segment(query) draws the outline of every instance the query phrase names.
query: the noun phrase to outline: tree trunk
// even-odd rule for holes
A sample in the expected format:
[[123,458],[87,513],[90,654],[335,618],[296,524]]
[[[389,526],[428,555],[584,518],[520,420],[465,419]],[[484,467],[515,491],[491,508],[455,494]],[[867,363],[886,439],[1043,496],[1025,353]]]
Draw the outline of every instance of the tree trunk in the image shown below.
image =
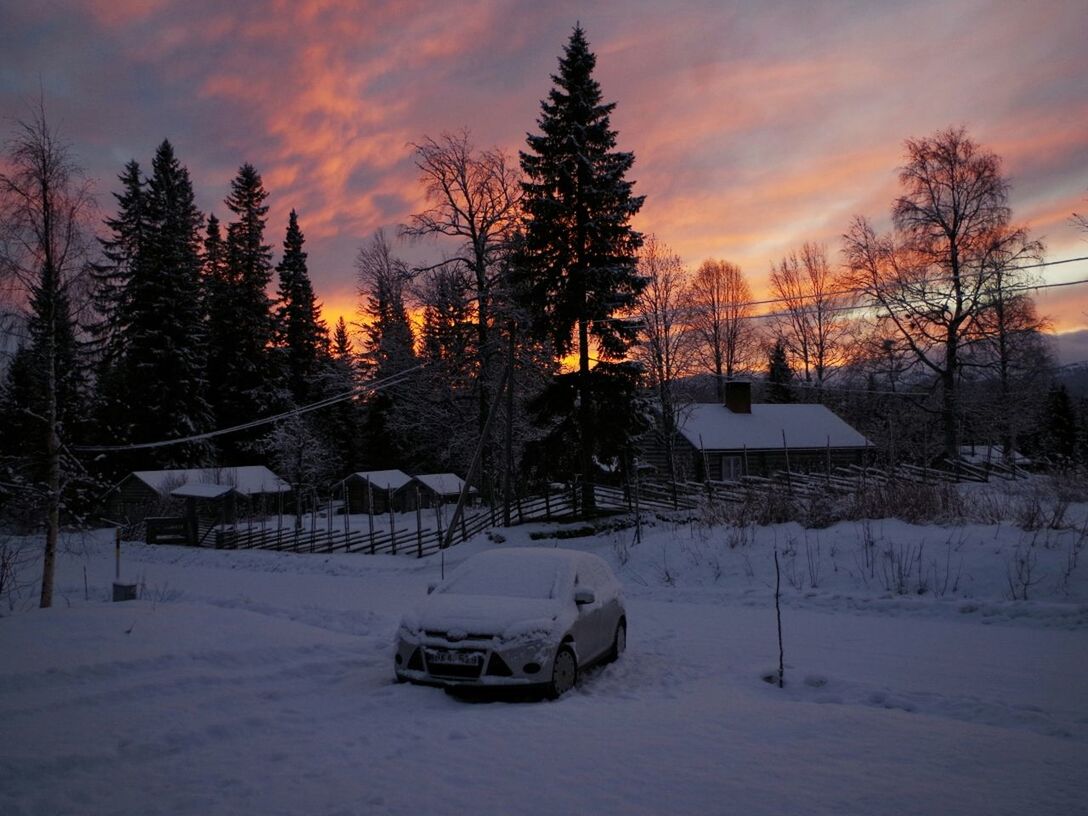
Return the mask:
[[591,398],[588,337],[588,323],[584,318],[578,321],[579,341],[579,418],[581,487],[582,493],[583,514],[588,517],[596,511],[593,472],[593,458],[594,440],[593,417]]
[[47,476],[48,490],[46,537],[41,588],[40,607],[45,608],[52,606],[56,552],[59,528],[60,480],[60,442],[57,430],[57,393],[56,370],[55,315],[50,326],[50,346],[48,354],[47,387],[46,446],[48,466]]

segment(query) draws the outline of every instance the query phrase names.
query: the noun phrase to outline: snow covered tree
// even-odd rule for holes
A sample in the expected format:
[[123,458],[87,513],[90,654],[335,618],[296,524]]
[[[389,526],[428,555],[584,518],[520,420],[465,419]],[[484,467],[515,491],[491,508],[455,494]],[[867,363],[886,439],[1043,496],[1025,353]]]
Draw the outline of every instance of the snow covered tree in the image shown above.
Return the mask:
[[94,284],[94,306],[99,320],[91,327],[104,365],[109,366],[121,356],[128,317],[127,300],[134,268],[141,260],[141,254],[148,230],[146,207],[146,184],[139,165],[135,160],[130,160],[119,177],[122,187],[121,192],[113,194],[117,202],[117,214],[104,222],[110,232],[109,237],[99,239],[104,260],[92,266],[92,277]]
[[[595,510],[594,489],[595,458],[604,451],[597,445],[606,429],[595,421],[601,416],[595,403],[606,392],[621,416],[609,417],[609,428],[627,427],[622,415],[634,409],[621,401],[629,378],[621,362],[637,338],[638,322],[622,317],[632,311],[646,281],[637,272],[637,254],[643,238],[629,223],[642,206],[643,197],[632,195],[633,183],[625,178],[634,161],[633,153],[616,151],[616,132],[611,129],[610,116],[615,103],[602,103],[600,86],[593,76],[596,60],[579,25],[570,37],[547,99],[541,102],[540,133],[528,136],[528,150],[522,152],[524,229],[512,271],[514,288],[536,335],[550,339],[559,358],[578,350],[578,372],[557,378],[554,387],[577,398],[544,399],[541,406],[576,412],[577,422],[558,425],[575,433],[564,442],[575,447],[586,512]],[[591,341],[600,360],[608,362],[591,376]],[[541,414],[541,422],[552,425],[553,419]]]
[[[268,209],[265,203],[268,195],[260,175],[252,165],[245,163],[238,171],[225,202],[235,218],[227,227],[225,277],[215,281],[208,293],[209,361],[210,394],[217,425],[232,426],[273,413],[284,405],[273,347],[275,324],[268,289],[272,276],[271,247],[263,242]],[[247,444],[244,435],[227,439],[223,445],[229,453]]]
[[279,342],[285,355],[286,380],[290,393],[296,404],[306,403],[314,392],[316,378],[322,361],[328,354],[328,330],[320,315],[320,311],[309,276],[306,262],[307,254],[303,249],[304,237],[298,224],[297,213],[292,208],[284,242],[282,259],[276,268],[279,277],[278,298],[276,313]]
[[72,302],[86,276],[88,245],[87,219],[94,204],[88,187],[59,133],[47,123],[43,106],[30,121],[20,122],[7,150],[0,179],[0,274],[28,304],[28,343],[14,365],[5,393],[5,419],[14,419],[18,426],[5,423],[3,436],[8,444],[16,441],[19,426],[32,442],[33,461],[29,478],[39,481],[38,495],[43,496],[46,536],[40,599],[42,608],[52,604],[55,557],[65,476],[64,447],[72,440],[72,427],[82,414],[83,367],[78,352]]
[[[206,396],[206,338],[200,288],[201,259],[199,231],[204,219],[196,207],[189,172],[178,160],[169,141],[162,142],[155,155],[145,197],[147,233],[130,274],[125,306],[128,316],[123,327],[123,354],[118,364],[118,389],[128,396],[122,413],[111,418],[111,437],[118,441],[147,442],[185,437],[209,430],[211,418]],[[197,464],[206,454],[206,446],[185,444],[154,449],[140,457],[140,463],[164,466]]]

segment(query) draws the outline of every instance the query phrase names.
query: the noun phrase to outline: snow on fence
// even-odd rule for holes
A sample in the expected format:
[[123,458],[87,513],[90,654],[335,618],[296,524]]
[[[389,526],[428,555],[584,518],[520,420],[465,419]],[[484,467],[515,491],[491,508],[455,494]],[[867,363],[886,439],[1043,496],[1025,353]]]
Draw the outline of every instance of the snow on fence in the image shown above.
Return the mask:
[[[668,483],[644,481],[628,488],[595,484],[596,505],[602,510],[639,511],[696,510],[705,503],[744,503],[761,494],[784,491],[801,498],[829,492],[847,496],[871,485],[882,485],[897,481],[924,484],[964,481],[987,481],[991,475],[1013,480],[1025,474],[1016,466],[952,463],[941,469],[902,464],[890,469],[852,465],[817,473],[776,472],[769,477],[745,476],[736,481]],[[423,557],[440,551],[445,534],[441,521],[435,529],[406,526],[380,531],[373,529],[295,529],[289,528],[213,529],[210,542],[217,548],[249,549],[254,548],[296,552],[390,554]],[[580,490],[572,484],[561,490],[548,489],[539,495],[517,498],[511,503],[510,518],[513,523],[570,518],[580,511]],[[501,526],[504,514],[496,505],[484,506],[471,515],[463,515],[453,533],[450,544],[460,543],[491,527]]]

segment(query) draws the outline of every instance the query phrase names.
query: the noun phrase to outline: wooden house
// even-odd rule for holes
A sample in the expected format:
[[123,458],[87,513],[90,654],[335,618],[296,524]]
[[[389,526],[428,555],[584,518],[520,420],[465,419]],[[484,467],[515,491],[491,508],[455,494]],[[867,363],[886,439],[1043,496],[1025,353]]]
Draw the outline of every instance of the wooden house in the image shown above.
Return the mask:
[[[238,512],[276,512],[284,496],[292,490],[290,485],[265,466],[242,466],[227,468],[177,469],[132,472],[105,495],[105,512],[108,519],[123,523],[139,522],[149,515],[162,515],[176,513],[185,498],[210,500],[215,499],[221,508],[229,505],[229,518],[224,519],[225,524],[234,521]],[[210,491],[216,495],[203,495]],[[179,493],[179,488],[187,488]]]
[[[440,473],[438,474],[424,474],[413,477],[419,486],[419,494],[421,505],[427,508],[446,503],[453,503],[457,501],[466,482],[454,473]],[[478,491],[470,486],[468,500],[475,500],[478,496]]]
[[361,513],[372,512],[376,514],[387,513],[391,505],[394,512],[403,512],[415,508],[415,492],[412,477],[399,469],[358,472],[349,475],[344,481],[346,496],[346,513]]
[[[750,382],[728,382],[725,403],[701,403],[685,406],[679,413],[673,447],[678,472],[682,477],[728,481],[747,475],[766,475],[775,471],[816,472],[832,467],[864,463],[874,447],[870,441],[825,406],[816,404],[752,404]],[[664,446],[659,439],[649,438],[643,446],[643,459],[662,475],[667,473]]]

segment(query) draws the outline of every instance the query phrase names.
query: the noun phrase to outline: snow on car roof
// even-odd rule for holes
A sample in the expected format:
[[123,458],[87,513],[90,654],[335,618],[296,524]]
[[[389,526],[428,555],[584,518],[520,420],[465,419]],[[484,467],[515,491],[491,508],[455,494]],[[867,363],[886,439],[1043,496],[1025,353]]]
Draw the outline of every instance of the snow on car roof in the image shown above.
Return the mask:
[[789,448],[853,447],[865,447],[872,445],[866,438],[825,406],[814,404],[752,404],[750,414],[736,413],[718,403],[701,403],[688,406],[679,420],[678,430],[694,447],[710,450],[751,450],[782,449],[784,435]]
[[161,493],[184,484],[199,484],[228,485],[244,495],[286,492],[291,490],[290,485],[265,466],[238,466],[240,467],[151,470],[136,471],[132,474],[157,492]]
[[481,552],[465,561],[437,591],[441,593],[460,595],[482,595],[544,599],[557,597],[563,584],[571,580],[577,564],[584,556],[581,552],[550,548],[508,548]]

